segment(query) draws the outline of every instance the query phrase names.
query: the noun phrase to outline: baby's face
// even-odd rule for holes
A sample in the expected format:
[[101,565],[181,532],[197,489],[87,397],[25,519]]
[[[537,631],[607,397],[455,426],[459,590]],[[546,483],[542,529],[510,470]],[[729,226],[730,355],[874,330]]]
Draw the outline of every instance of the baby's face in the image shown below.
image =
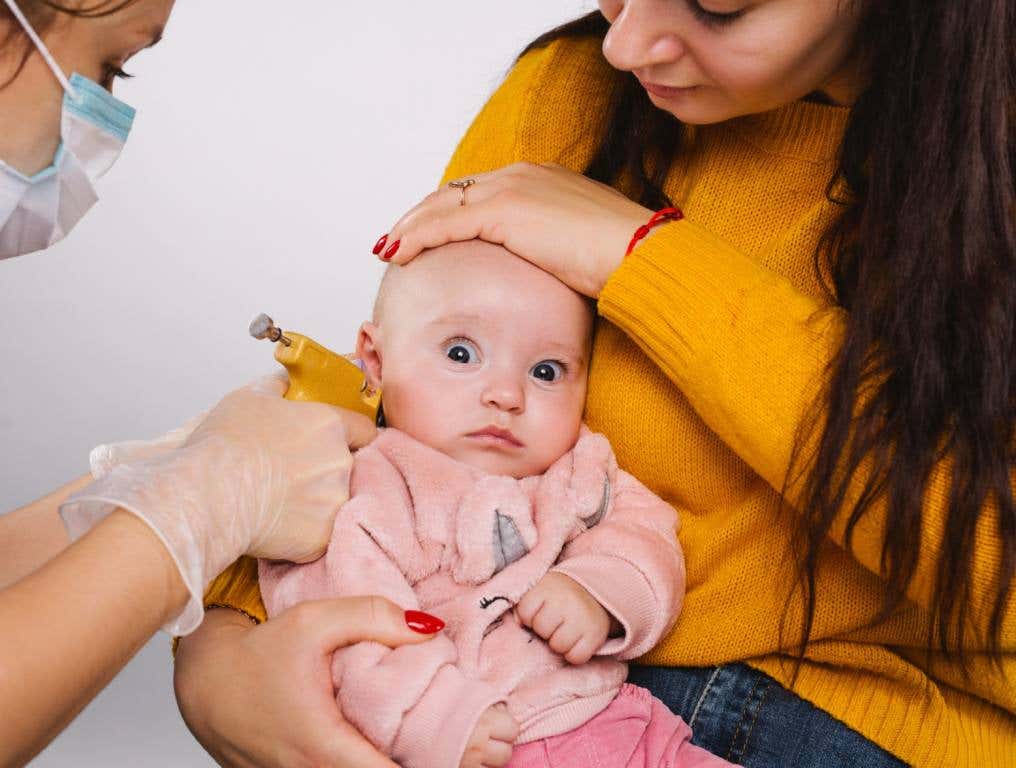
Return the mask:
[[584,406],[592,324],[591,313],[584,299],[553,277],[499,247],[474,241],[431,250],[387,278],[375,324],[367,323],[361,331],[359,349],[373,384],[381,384],[386,422],[447,455],[488,472],[519,477],[541,473],[576,443]]

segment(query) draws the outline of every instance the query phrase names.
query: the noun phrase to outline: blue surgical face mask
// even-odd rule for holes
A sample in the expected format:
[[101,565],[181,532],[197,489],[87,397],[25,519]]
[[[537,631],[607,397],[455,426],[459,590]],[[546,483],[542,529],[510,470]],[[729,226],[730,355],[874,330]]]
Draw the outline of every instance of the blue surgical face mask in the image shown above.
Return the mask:
[[52,164],[34,176],[26,176],[0,160],[0,259],[21,255],[46,248],[63,238],[98,200],[94,184],[113,164],[119,155],[130,131],[135,111],[92,80],[75,73],[68,79],[13,0],[4,0],[64,89],[61,122],[61,143]]

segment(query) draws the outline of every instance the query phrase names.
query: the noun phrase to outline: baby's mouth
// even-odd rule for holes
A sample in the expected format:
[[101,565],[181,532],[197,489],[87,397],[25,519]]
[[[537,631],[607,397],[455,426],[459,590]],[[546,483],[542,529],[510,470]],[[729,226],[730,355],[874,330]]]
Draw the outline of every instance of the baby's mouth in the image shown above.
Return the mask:
[[492,425],[468,434],[467,437],[476,439],[494,445],[501,445],[519,448],[525,447],[523,443],[509,430]]

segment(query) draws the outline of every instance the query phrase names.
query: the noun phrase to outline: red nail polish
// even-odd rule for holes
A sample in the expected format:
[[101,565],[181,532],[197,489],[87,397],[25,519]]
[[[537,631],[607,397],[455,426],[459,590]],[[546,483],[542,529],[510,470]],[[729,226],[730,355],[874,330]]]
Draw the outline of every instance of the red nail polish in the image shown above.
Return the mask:
[[384,253],[382,257],[385,262],[389,260],[394,256],[398,249],[400,244],[401,240],[396,240]]
[[380,254],[386,243],[388,235],[385,233],[378,239],[372,250],[372,254],[376,255]]
[[410,629],[421,634],[433,634],[443,629],[445,624],[442,620],[427,613],[414,610],[407,610],[405,613],[405,620]]

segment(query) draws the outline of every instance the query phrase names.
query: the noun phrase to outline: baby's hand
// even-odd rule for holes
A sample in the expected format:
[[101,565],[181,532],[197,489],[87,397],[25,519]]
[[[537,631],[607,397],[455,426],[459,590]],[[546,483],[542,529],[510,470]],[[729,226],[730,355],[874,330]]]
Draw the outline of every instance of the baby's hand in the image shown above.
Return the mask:
[[525,594],[515,609],[520,621],[549,643],[550,648],[563,656],[571,664],[582,664],[588,661],[605,642],[611,629],[611,616],[595,598],[574,580],[562,574],[550,571],[532,589]]
[[519,727],[516,721],[508,712],[505,704],[497,704],[487,709],[481,716],[468,742],[459,768],[499,768],[509,762],[512,752],[512,746],[519,733]]

